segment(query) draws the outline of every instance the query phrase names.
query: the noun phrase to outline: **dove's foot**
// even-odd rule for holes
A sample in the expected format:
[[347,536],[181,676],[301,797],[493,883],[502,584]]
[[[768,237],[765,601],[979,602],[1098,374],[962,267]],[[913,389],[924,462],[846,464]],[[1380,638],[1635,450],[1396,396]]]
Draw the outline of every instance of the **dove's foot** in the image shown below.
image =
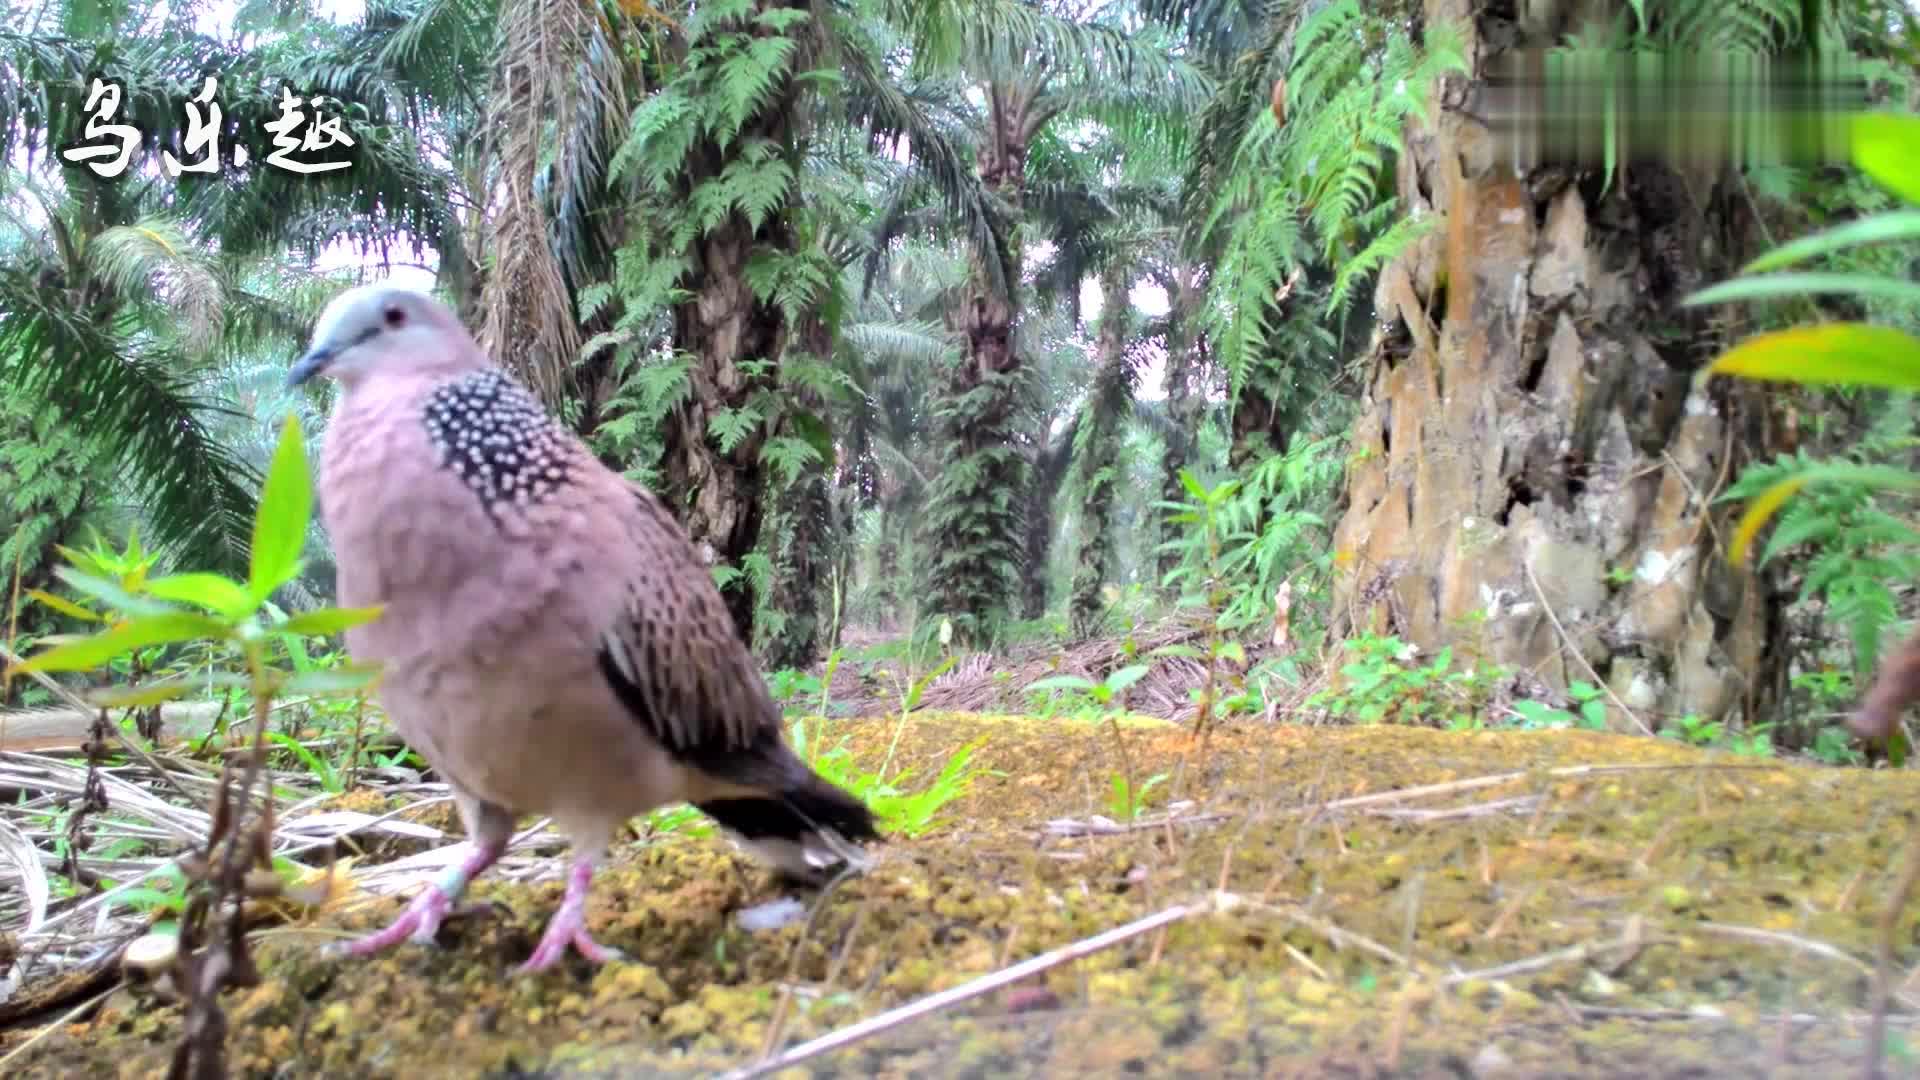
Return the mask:
[[441,879],[428,885],[395,921],[383,929],[360,938],[330,946],[326,950],[329,955],[365,956],[385,949],[408,939],[424,944],[432,944],[441,924],[449,915],[460,916],[487,910],[491,905],[473,904],[454,906],[472,878],[493,864],[502,853],[504,845],[473,844],[471,851],[461,863],[448,869]]
[[594,871],[593,862],[585,857],[576,860],[570,871],[566,893],[562,903],[549,922],[538,945],[532,955],[519,969],[520,975],[538,972],[552,965],[571,947],[592,963],[597,964],[625,958],[619,950],[597,944],[587,932],[584,920],[585,903]]

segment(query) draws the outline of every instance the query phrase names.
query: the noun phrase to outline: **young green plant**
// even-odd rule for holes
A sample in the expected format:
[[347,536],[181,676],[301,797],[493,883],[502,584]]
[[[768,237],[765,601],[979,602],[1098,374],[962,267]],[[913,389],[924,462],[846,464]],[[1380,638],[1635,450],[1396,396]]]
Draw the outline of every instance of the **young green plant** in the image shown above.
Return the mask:
[[273,798],[269,789],[252,821],[245,820],[265,765],[269,707],[278,694],[356,693],[370,686],[378,672],[364,666],[289,672],[273,666],[269,646],[290,636],[332,634],[378,617],[379,608],[325,608],[289,616],[267,603],[274,592],[297,576],[312,509],[311,478],[300,427],[290,415],[284,425],[261,492],[253,529],[248,581],[238,582],[216,573],[186,572],[151,579],[143,572],[113,581],[70,565],[55,571],[65,583],[103,605],[105,629],[91,636],[62,639],[17,666],[27,672],[77,672],[101,669],[128,652],[159,646],[211,644],[231,655],[240,671],[205,673],[95,691],[87,696],[100,707],[152,705],[209,685],[242,685],[252,696],[255,731],[243,778],[236,784],[231,758],[224,763],[205,844],[177,861],[187,883],[172,958],[174,981],[187,998],[185,1034],[173,1061],[177,1075],[223,1075],[225,1018],[217,999],[223,988],[257,986],[260,977],[248,953],[241,908],[245,898],[279,894],[292,867],[272,858]]

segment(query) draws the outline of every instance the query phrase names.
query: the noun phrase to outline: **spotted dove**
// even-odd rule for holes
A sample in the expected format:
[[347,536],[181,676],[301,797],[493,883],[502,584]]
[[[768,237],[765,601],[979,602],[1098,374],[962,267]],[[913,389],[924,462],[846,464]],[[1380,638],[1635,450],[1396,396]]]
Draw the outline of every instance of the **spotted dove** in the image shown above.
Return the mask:
[[347,291],[327,306],[288,384],[329,376],[343,387],[320,457],[319,512],[336,550],[338,600],[345,606],[385,604],[382,616],[345,634],[352,657],[383,664],[380,698],[399,734],[449,782],[470,841],[465,860],[420,894],[391,926],[341,947],[364,955],[411,938],[428,942],[471,879],[500,858],[518,815],[549,815],[569,840],[572,858],[565,896],[523,971],[545,969],[571,946],[594,963],[619,955],[590,937],[582,913],[597,863],[622,823],[655,807],[684,802],[697,806],[750,851],[788,874],[813,879],[865,855],[853,842],[877,838],[863,803],[816,775],[785,743],[778,711],[710,576],[685,534],[656,497],[603,465],[524,388],[496,366],[445,305],[422,293],[374,283]]

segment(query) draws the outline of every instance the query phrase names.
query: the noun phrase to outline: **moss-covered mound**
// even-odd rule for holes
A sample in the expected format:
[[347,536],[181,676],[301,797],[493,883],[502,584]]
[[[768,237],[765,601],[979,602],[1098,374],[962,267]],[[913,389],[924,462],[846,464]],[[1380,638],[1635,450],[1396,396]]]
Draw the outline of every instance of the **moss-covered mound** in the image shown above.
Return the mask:
[[[889,1076],[1240,1075],[1579,1076],[1834,1075],[1862,1059],[1876,914],[1897,870],[1920,778],[1714,756],[1662,740],[1581,733],[1450,733],[1399,728],[1245,728],[1213,734],[1202,749],[1178,731],[936,713],[912,719],[895,757],[930,777],[952,749],[986,733],[978,759],[991,769],[937,833],[889,844],[879,868],[830,892],[811,921],[756,934],[738,928],[734,913],[781,895],[772,878],[741,863],[718,837],[676,838],[616,855],[589,904],[593,934],[633,958],[595,971],[576,958],[539,977],[511,978],[558,899],[558,883],[527,890],[484,880],[474,890],[513,914],[448,923],[440,950],[407,946],[366,962],[320,960],[313,937],[280,932],[260,945],[267,983],[230,996],[232,1065],[244,1076],[708,1075],[1183,902],[1217,900],[1203,912],[778,1074]],[[148,1076],[163,1072],[179,1032],[178,1010],[129,989],[14,1062],[16,1076]],[[1121,831],[1092,818],[1109,814],[1113,774],[1125,768],[1137,779],[1169,772],[1152,801],[1193,800],[1164,825]],[[861,761],[877,765],[894,733],[890,720],[845,722]],[[368,928],[398,910],[392,899],[333,921]],[[1914,917],[1901,921],[1902,965],[1914,963]]]

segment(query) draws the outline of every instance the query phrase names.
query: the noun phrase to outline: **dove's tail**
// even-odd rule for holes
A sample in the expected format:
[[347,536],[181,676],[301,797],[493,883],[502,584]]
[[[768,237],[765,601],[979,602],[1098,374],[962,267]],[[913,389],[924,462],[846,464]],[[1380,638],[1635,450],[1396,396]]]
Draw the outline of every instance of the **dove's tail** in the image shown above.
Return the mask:
[[697,804],[697,808],[717,822],[746,849],[793,878],[818,881],[847,864],[862,869],[869,863],[867,854],[858,846],[859,841],[879,839],[870,810],[857,798],[804,768],[799,778],[778,796],[713,800]]

